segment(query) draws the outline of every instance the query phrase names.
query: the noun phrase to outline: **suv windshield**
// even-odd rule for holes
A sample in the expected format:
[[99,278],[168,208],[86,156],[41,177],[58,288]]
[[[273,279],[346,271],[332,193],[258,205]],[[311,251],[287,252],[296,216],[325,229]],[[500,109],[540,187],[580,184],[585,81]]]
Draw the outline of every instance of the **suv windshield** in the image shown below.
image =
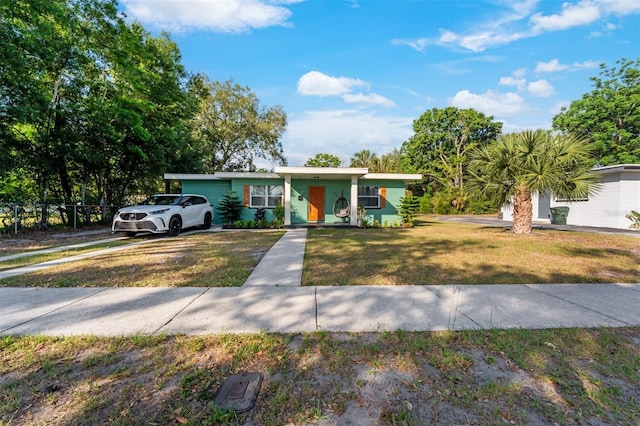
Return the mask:
[[145,200],[142,204],[147,205],[171,205],[178,204],[180,199],[180,195],[154,195]]

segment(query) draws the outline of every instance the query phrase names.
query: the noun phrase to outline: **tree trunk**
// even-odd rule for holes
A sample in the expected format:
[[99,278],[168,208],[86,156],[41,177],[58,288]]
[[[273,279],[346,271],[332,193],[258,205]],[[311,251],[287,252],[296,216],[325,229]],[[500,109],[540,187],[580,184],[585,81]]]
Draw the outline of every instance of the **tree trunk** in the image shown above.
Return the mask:
[[514,207],[513,216],[513,233],[518,234],[529,234],[532,229],[532,204],[531,191],[527,188],[519,190],[514,196],[513,203]]

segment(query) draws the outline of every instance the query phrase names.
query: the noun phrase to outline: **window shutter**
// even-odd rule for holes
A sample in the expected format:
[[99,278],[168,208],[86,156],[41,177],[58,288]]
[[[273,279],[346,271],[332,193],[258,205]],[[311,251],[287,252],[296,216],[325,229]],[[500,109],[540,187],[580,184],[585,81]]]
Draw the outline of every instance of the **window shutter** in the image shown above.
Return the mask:
[[249,207],[250,187],[249,185],[244,185],[244,203],[245,207]]
[[381,208],[385,208],[386,206],[386,188],[387,187],[383,186],[380,189],[380,206]]

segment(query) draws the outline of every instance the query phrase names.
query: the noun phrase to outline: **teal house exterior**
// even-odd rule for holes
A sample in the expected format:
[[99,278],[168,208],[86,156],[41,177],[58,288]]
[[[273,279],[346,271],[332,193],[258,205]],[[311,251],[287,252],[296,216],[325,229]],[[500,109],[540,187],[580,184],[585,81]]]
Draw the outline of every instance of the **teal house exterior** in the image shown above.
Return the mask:
[[366,218],[370,224],[376,221],[382,226],[400,223],[401,219],[398,213],[400,199],[405,196],[406,182],[422,180],[421,174],[403,174],[371,173],[365,168],[276,167],[274,172],[217,172],[213,174],[184,174],[164,173],[165,181],[180,181],[182,193],[197,193],[206,196],[214,206],[214,223],[221,224],[221,219],[216,212],[222,198],[231,191],[244,203],[243,220],[253,220],[257,209],[264,208],[266,220],[274,220],[273,208],[280,204],[284,206],[284,225],[325,224],[337,223],[358,226],[358,206],[362,206],[366,211]]

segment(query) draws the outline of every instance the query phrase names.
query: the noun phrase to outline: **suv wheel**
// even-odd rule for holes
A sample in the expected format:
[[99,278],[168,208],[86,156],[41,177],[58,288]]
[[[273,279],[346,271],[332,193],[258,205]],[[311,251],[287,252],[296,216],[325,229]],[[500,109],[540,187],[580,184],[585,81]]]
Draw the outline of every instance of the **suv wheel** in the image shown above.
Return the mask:
[[210,229],[211,225],[212,217],[211,213],[206,213],[204,219],[204,221],[201,227],[202,230]]
[[170,219],[169,225],[169,229],[168,234],[171,236],[176,236],[181,232],[182,224],[180,217],[176,216],[175,216]]

